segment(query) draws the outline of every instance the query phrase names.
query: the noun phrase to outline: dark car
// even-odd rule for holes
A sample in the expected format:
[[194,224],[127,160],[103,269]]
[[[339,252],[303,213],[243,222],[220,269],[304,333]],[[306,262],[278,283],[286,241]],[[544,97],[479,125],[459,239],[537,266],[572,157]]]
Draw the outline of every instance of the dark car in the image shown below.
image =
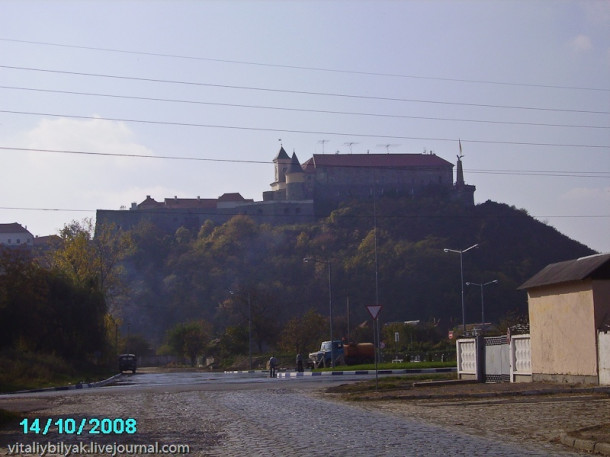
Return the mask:
[[133,354],[122,354],[118,356],[119,370],[120,372],[131,370],[134,374],[136,371],[136,356]]

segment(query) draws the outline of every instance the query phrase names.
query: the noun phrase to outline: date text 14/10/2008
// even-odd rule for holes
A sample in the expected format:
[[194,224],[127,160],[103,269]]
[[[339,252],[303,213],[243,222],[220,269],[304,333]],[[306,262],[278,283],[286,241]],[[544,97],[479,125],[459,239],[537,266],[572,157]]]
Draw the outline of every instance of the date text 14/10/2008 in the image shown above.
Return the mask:
[[133,418],[94,418],[59,418],[55,419],[51,418],[41,419],[42,418],[27,419],[23,419],[19,424],[22,428],[24,434],[30,434],[45,435],[52,433],[73,435],[92,434],[90,435],[129,434],[135,434],[137,431],[137,420]]

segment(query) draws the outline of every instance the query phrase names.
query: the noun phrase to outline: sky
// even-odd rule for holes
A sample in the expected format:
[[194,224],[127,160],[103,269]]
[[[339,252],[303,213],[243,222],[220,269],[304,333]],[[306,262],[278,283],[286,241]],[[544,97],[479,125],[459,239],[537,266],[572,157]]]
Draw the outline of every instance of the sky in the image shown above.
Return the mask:
[[610,252],[610,2],[604,1],[266,1],[68,1],[0,0],[0,223],[20,222],[35,236],[55,234],[69,221],[95,217],[95,209],[120,209],[147,198],[215,198],[232,191],[259,202],[274,178],[272,161],[281,146],[304,162],[314,154],[384,153],[434,153],[455,164],[461,141],[466,183],[476,185],[475,204],[492,200],[517,207],[598,252]]

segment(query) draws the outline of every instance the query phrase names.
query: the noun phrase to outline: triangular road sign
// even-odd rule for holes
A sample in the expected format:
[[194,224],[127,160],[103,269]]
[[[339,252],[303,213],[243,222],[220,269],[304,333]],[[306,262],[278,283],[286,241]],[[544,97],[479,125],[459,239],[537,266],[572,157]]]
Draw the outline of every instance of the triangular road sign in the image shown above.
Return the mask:
[[365,306],[372,317],[373,320],[376,320],[378,315],[382,308],[382,305],[367,305],[369,306]]

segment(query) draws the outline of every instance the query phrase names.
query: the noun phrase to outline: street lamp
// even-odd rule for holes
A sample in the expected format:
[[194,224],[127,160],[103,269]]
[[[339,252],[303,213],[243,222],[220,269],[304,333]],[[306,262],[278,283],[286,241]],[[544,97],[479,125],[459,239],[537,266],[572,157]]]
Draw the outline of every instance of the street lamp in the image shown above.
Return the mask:
[[331,276],[331,261],[327,261],[321,260],[311,257],[305,257],[302,261],[306,263],[310,262],[326,264],[328,268],[328,279],[329,301],[329,309],[330,331],[331,360],[331,368],[335,366],[334,350],[333,329],[333,316],[332,299]]
[[464,290],[463,267],[463,262],[462,257],[464,253],[474,248],[478,247],[478,244],[475,244],[463,250],[444,249],[444,252],[449,252],[458,253],[460,256],[460,264],[461,286],[461,296],[462,314],[463,328],[463,332],[466,333],[465,317],[464,296]]
[[[248,310],[248,323],[249,345],[249,369],[251,372],[252,368],[252,346],[251,342],[252,338],[252,327],[251,304],[251,295],[249,291],[247,296]],[[235,295],[235,291],[229,290],[230,295]]]
[[488,285],[498,283],[498,280],[494,280],[492,281],[480,284],[471,282],[466,282],[466,285],[469,286],[471,285],[480,287],[481,291],[481,314],[482,318],[481,323],[485,323],[484,312],[484,297],[483,288]]

